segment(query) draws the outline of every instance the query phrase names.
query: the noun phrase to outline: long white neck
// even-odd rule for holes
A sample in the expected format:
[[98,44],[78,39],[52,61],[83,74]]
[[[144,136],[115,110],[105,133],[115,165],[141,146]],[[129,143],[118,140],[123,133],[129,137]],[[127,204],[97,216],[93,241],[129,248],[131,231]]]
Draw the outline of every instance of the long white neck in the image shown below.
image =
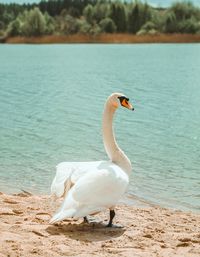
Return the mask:
[[103,140],[105,149],[109,158],[112,162],[117,164],[120,167],[129,175],[132,169],[130,160],[128,158],[125,154],[119,147],[115,139],[115,138],[112,125],[113,121],[113,117],[116,110],[116,108],[110,104],[109,99],[108,99],[105,105],[105,107],[103,115]]

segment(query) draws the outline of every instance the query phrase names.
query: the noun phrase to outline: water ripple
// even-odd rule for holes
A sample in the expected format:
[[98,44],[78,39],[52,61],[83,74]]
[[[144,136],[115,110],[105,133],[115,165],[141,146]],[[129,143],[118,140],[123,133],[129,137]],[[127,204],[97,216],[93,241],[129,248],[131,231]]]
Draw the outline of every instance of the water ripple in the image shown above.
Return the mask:
[[0,45],[0,85],[1,89],[0,100],[1,115],[0,132],[1,142],[0,190],[13,192],[23,188],[37,192],[48,193],[56,164],[62,161],[98,160],[107,158],[103,147],[101,131],[102,113],[104,102],[108,95],[115,91],[124,92],[132,101],[136,111],[131,113],[123,109],[117,111],[114,127],[119,144],[125,151],[133,163],[133,172],[128,193],[134,197],[148,203],[183,209],[199,211],[199,194],[200,176],[199,169],[200,121],[199,117],[200,109],[199,101],[200,97],[200,90],[199,86],[200,48],[199,44],[181,45],[145,45],[64,45],[46,46]]

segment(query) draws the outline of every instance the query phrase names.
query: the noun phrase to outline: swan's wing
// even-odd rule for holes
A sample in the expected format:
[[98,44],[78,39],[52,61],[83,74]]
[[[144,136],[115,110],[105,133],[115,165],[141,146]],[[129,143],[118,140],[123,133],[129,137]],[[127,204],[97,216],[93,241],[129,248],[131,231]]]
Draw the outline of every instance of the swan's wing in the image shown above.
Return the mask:
[[128,177],[120,168],[116,166],[116,169],[110,170],[99,170],[93,173],[87,174],[80,178],[76,185],[72,188],[72,195],[74,200],[82,204],[99,204],[108,205],[115,202],[119,200],[120,197],[125,191],[129,181]]
[[106,208],[109,208],[115,205],[125,191],[128,185],[129,181],[128,176],[117,166],[112,171],[109,166],[109,170],[102,169],[92,173],[88,173],[81,177],[77,182],[71,189],[62,206],[60,212],[63,213],[67,212],[73,208],[73,217],[80,217],[97,212]]
[[51,186],[51,191],[52,195],[56,195],[58,197],[63,197],[76,182],[84,175],[97,169],[98,166],[106,162],[100,161],[96,161],[98,162],[63,162],[57,165],[56,170],[56,174]]
[[125,191],[128,185],[129,181],[128,177],[118,166],[113,164],[114,165],[108,165],[107,169],[99,169],[99,165],[95,172],[89,173],[84,174],[75,184],[69,191],[60,209],[53,217],[49,223],[54,223],[65,219],[74,217],[75,218],[83,217],[89,214],[95,213],[111,207],[115,205]]

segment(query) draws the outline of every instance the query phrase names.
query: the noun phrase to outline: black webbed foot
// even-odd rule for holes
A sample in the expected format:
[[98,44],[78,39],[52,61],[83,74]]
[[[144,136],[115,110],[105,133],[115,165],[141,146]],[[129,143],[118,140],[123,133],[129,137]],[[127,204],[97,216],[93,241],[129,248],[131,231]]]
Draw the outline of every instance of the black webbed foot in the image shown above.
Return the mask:
[[109,223],[105,226],[111,228],[116,228],[121,229],[119,228],[124,228],[122,225],[112,224]]

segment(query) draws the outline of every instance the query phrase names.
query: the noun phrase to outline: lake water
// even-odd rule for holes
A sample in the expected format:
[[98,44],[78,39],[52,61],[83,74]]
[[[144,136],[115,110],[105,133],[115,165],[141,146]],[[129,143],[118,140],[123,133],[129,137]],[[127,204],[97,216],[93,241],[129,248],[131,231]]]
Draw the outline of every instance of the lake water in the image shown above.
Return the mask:
[[157,44],[123,45],[86,45],[74,44],[72,45],[0,45],[0,178],[0,191],[11,193],[24,189],[36,193],[49,193],[51,182],[55,173],[55,165],[62,161],[79,161],[108,159],[103,147],[101,132],[101,124],[104,102],[108,95],[117,91],[125,93],[131,100],[135,108],[134,113],[122,108],[117,111],[114,127],[118,143],[128,156],[133,164],[133,170],[128,195],[130,200],[136,198],[154,204],[186,210],[200,211],[200,44]]

